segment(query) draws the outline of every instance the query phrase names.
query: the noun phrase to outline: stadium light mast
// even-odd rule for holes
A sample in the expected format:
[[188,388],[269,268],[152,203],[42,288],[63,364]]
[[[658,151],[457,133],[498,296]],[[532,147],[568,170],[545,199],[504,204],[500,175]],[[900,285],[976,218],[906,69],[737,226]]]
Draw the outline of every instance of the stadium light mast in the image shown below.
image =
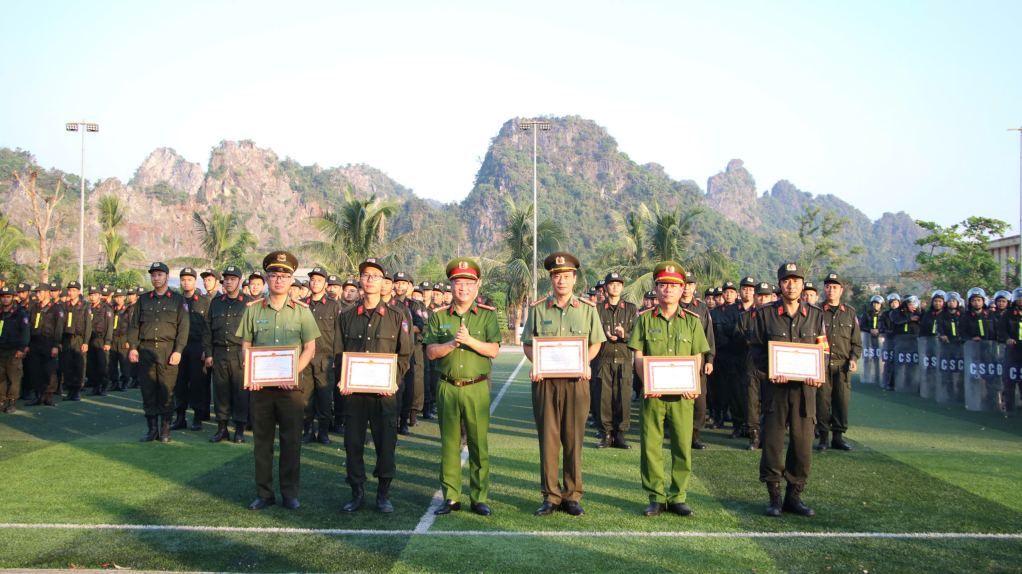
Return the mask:
[[79,269],[78,280],[81,285],[84,285],[84,235],[85,221],[84,217],[85,209],[84,163],[85,153],[85,134],[88,132],[99,132],[99,125],[95,123],[88,123],[83,120],[82,122],[70,122],[66,124],[66,130],[70,132],[77,132],[81,127],[82,137],[81,172],[80,177],[80,240]]
[[1019,246],[1016,257],[1018,265],[1019,279],[1020,283],[1022,283],[1022,127],[1018,128],[1009,128],[1008,131],[1020,131],[1020,200],[1019,223]]
[[519,126],[522,131],[533,131],[533,157],[534,176],[533,189],[533,238],[533,294],[532,301],[538,300],[538,266],[537,262],[538,254],[538,237],[537,220],[538,214],[537,185],[538,181],[537,158],[537,132],[541,130],[546,131],[550,130],[551,125],[548,121],[538,120],[519,120]]

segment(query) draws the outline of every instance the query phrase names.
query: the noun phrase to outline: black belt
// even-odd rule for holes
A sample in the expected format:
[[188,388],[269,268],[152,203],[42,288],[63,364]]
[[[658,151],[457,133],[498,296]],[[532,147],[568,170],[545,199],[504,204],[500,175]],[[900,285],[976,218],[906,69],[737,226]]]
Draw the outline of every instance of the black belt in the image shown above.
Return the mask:
[[454,380],[442,374],[438,376],[440,379],[453,385],[459,387],[467,386],[473,384],[483,381],[487,379],[487,375],[483,375],[471,380]]

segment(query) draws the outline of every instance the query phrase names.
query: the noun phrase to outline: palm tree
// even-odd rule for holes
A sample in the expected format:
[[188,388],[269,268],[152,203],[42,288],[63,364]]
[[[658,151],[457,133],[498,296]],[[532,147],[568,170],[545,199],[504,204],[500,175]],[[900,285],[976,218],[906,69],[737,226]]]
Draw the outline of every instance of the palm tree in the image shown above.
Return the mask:
[[206,257],[206,261],[210,267],[221,268],[229,264],[243,265],[245,261],[245,254],[257,246],[256,238],[244,226],[244,222],[234,213],[228,213],[222,210],[217,206],[213,206],[209,215],[206,220],[197,212],[193,212],[193,223],[195,231],[200,235],[200,244]]
[[398,214],[398,203],[394,201],[380,201],[375,194],[364,200],[356,199],[353,187],[349,185],[343,192],[344,201],[339,211],[326,213],[319,217],[310,218],[311,224],[322,234],[323,240],[303,242],[301,249],[313,255],[321,265],[328,270],[343,274],[357,275],[359,264],[367,258],[375,257],[387,268],[393,268],[401,263],[399,256],[404,248],[409,245],[414,236],[434,227],[425,227],[412,231],[387,242],[385,224],[387,219]]
[[[508,209],[501,242],[502,253],[496,258],[501,263],[497,271],[498,275],[507,282],[506,296],[509,323],[513,324],[531,294],[533,279],[532,269],[533,259],[533,237],[532,233],[533,205],[516,206],[511,198],[506,198]],[[564,235],[560,222],[548,218],[538,223],[536,238],[538,254],[540,258],[558,250]],[[544,291],[549,287],[544,285],[540,290]]]
[[12,259],[16,251],[23,248],[33,247],[35,243],[25,235],[22,229],[15,224],[11,222],[8,216],[0,214],[0,261]]
[[107,261],[106,266],[107,271],[117,273],[120,264],[122,260],[139,260],[144,258],[144,254],[137,249],[129,245],[121,235],[115,232],[111,232],[101,236],[100,240]]
[[99,198],[97,203],[98,211],[98,219],[104,234],[110,234],[120,229],[126,223],[127,209],[118,197],[111,195],[106,195]]

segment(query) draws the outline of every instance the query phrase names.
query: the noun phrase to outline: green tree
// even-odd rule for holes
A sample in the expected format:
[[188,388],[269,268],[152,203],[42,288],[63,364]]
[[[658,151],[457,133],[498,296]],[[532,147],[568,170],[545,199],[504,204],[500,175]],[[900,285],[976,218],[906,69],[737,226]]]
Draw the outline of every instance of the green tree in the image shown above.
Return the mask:
[[17,266],[14,260],[15,253],[20,249],[33,247],[34,242],[25,236],[23,230],[12,222],[7,215],[0,214],[0,271],[8,273],[14,270]]
[[839,217],[831,210],[823,213],[822,208],[806,206],[804,213],[796,218],[799,224],[798,236],[800,243],[798,259],[807,277],[812,277],[814,268],[818,266],[821,268],[838,269],[849,260],[850,256],[862,253],[862,246],[855,246],[843,251],[844,244],[836,239],[837,235],[850,224],[848,217]]
[[936,288],[964,294],[971,287],[982,287],[990,293],[1004,287],[1001,268],[986,247],[992,238],[1000,236],[1008,229],[1008,223],[999,220],[981,217],[970,217],[964,221],[945,228],[933,222],[917,221],[918,225],[932,234],[915,242],[919,246],[930,249],[921,251],[914,257],[920,269],[910,272],[902,272],[903,276],[931,281]]
[[244,222],[239,215],[221,210],[218,206],[213,206],[207,219],[193,210],[193,224],[195,232],[200,235],[200,244],[206,257],[205,262],[211,267],[220,269],[228,265],[236,265],[240,267],[246,267],[246,253],[257,248],[256,238],[244,226]]
[[144,258],[144,254],[137,249],[129,245],[122,235],[116,232],[110,232],[101,236],[100,241],[106,260],[105,270],[112,273],[118,273],[118,269],[123,262],[130,260],[140,260]]
[[106,262],[105,269],[110,272],[117,273],[118,267],[123,261],[144,259],[144,253],[129,245],[124,237],[117,232],[126,225],[127,218],[127,208],[119,198],[113,195],[106,195],[99,198],[97,202],[97,218],[102,231],[100,242]]

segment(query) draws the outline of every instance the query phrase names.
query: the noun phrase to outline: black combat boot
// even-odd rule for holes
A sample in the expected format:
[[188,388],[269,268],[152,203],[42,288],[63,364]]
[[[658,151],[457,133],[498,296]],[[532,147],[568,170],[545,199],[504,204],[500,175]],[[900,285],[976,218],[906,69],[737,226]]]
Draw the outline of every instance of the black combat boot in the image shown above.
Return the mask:
[[301,438],[301,444],[307,444],[313,439],[312,423],[311,419],[304,420],[304,430],[303,434]]
[[235,430],[233,442],[237,444],[245,443],[244,435],[246,428],[246,423],[235,423]]
[[380,478],[376,502],[378,513],[394,513],[394,508],[389,499],[389,487],[392,479],[388,478]]
[[755,450],[759,449],[760,445],[760,438],[758,429],[750,429],[749,432],[750,441],[747,450]]
[[829,434],[827,430],[819,431],[819,443],[816,448],[817,450],[824,451],[828,450],[829,446],[828,444],[829,438]]
[[166,443],[171,442],[170,432],[171,430],[171,416],[165,414],[161,419],[159,441]]
[[195,411],[193,414],[193,419],[192,424],[189,428],[189,430],[194,431],[201,431],[203,427],[202,422],[206,419],[201,412]]
[[364,505],[364,490],[363,485],[359,484],[360,485],[352,485],[352,497],[351,501],[342,507],[342,511],[346,513],[352,513],[361,509]]
[[216,443],[229,440],[230,434],[227,421],[218,421],[218,429],[214,436],[208,441],[211,443]]
[[107,383],[103,383],[99,385],[99,391],[98,395],[101,396],[107,396]]
[[837,450],[846,451],[851,451],[852,447],[843,441],[843,437],[841,432],[835,431],[833,434],[833,438],[831,443],[831,447]]
[[694,428],[692,436],[691,448],[694,450],[702,450],[706,449],[706,445],[702,443],[699,439],[699,430]]
[[[188,428],[186,417],[186,411],[182,410],[177,412],[177,414],[173,424],[169,425],[168,430],[180,430]],[[168,422],[170,418],[168,415]]]
[[783,507],[781,498],[780,485],[778,482],[766,482],[769,498],[769,503],[765,511],[765,516],[777,517],[781,516]]
[[815,512],[811,509],[805,506],[801,501],[800,496],[804,488],[804,484],[795,484],[787,483],[786,490],[783,506],[783,511],[808,517],[815,516]]
[[34,393],[33,399],[24,406],[38,406],[43,404],[43,395],[40,393]]
[[148,426],[147,432],[140,438],[140,442],[149,442],[153,441],[156,437],[158,432],[157,429],[157,417],[151,417],[147,416],[146,418]]
[[633,447],[625,440],[625,433],[621,431],[618,431],[612,435],[614,435],[612,446],[619,449],[630,449]]
[[45,406],[56,406],[52,399],[52,393],[48,392],[45,392],[42,404]]

